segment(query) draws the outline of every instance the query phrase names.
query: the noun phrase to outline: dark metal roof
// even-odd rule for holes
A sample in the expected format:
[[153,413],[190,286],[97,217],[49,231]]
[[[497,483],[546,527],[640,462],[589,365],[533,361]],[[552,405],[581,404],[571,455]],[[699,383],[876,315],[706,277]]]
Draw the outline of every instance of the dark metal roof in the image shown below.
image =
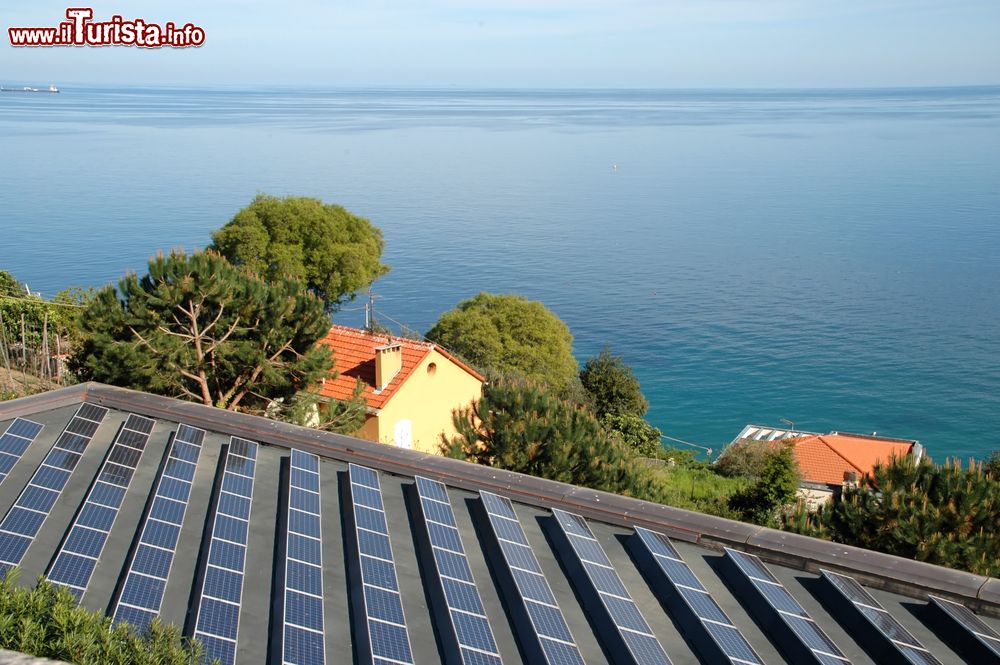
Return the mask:
[[[415,663],[437,663],[463,654],[458,641],[475,638],[474,662],[497,662],[486,655],[493,648],[504,662],[535,662],[558,651],[560,662],[574,662],[572,643],[585,663],[630,662],[629,650],[645,645],[648,662],[658,662],[656,641],[674,664],[723,662],[713,634],[767,663],[836,662],[836,650],[852,663],[896,662],[905,656],[940,663],[991,662],[989,630],[1000,631],[1000,580],[984,577],[591,490],[100,384],[87,384],[0,404],[0,435],[19,417],[43,426],[33,440],[10,438],[9,472],[0,485],[0,560],[10,561],[26,537],[29,543],[20,560],[22,584],[58,569],[60,578],[74,584],[84,606],[121,616],[143,616],[120,609],[158,597],[159,615],[245,663],[282,662],[282,645],[306,651],[321,644],[328,663],[353,662],[391,642],[402,662],[408,648]],[[983,624],[961,640],[953,622],[962,614],[938,607],[949,599],[974,610]],[[415,487],[417,475],[445,484],[454,518]],[[803,646],[801,635],[820,628],[837,648]],[[534,635],[543,615],[550,633],[559,632],[556,606],[572,640]],[[516,522],[497,503],[487,511],[480,490],[512,500]],[[769,570],[748,575],[740,551],[759,555]],[[846,597],[836,572],[864,584],[863,594]],[[469,574],[481,600],[456,595]],[[81,404],[107,408],[86,410],[96,427],[74,418]],[[96,560],[72,556],[84,538]],[[460,535],[467,570],[455,557],[454,535]],[[68,475],[44,471],[54,464],[74,467]],[[637,527],[670,537],[666,546]],[[365,468],[377,471],[377,497]],[[387,575],[388,558],[394,562],[396,583]],[[918,641],[927,652],[908,647],[906,639]],[[291,449],[301,453],[292,469]],[[928,605],[929,594],[944,600]]]

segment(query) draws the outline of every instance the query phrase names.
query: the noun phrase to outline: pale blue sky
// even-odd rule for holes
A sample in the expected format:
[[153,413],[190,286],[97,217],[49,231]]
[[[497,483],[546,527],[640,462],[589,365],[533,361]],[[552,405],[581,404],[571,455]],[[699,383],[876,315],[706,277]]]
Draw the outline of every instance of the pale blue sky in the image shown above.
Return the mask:
[[68,5],[47,0],[6,0],[0,14],[4,35],[0,55],[0,81],[67,84],[75,82],[182,85],[280,83],[323,86],[644,87],[811,87],[1000,84],[1000,0],[581,0],[332,0],[116,1],[95,5],[95,19],[107,19],[113,14],[155,22],[195,23],[205,28],[208,41],[199,49],[150,51],[134,48],[11,48],[5,31],[9,26],[56,26]]

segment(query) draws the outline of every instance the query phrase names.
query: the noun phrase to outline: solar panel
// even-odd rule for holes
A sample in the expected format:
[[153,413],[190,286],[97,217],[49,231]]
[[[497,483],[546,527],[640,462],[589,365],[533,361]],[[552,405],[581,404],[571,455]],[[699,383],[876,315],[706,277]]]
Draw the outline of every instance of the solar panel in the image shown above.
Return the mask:
[[14,466],[42,429],[43,425],[21,418],[15,418],[0,437],[0,484],[4,480]]
[[[739,573],[739,579],[747,586],[765,603],[770,612],[780,620],[787,630],[778,638],[786,640],[780,644],[788,651],[793,651],[795,656],[803,655],[815,662],[826,664],[850,663],[846,656],[816,623],[759,558],[753,554],[725,548],[725,554],[727,559]],[[751,607],[751,615],[755,613]]]
[[[323,578],[320,480],[318,456],[292,449],[290,463],[288,515],[287,520],[284,619],[283,640],[283,662],[287,665],[323,665],[325,661],[325,641],[323,607]],[[293,538],[311,543],[312,547],[296,547],[295,556],[288,552],[287,543]]]
[[366,633],[366,644],[360,645],[368,662],[379,664],[386,663],[413,664],[413,657],[405,621],[393,554],[390,543],[378,475],[376,471],[350,463],[348,471],[354,528],[361,582],[361,593],[355,596],[360,605],[356,610]]
[[966,648],[981,661],[988,662],[991,657],[993,662],[1000,663],[1000,635],[964,605],[948,600],[934,596],[929,596],[929,608],[935,608],[942,614],[949,619],[949,634],[955,631],[964,636],[966,642],[971,642],[971,648]]
[[[101,554],[152,430],[155,421],[131,413],[121,428],[85,501],[47,573],[47,580],[65,587],[79,599],[85,593],[94,569]],[[101,523],[96,523],[87,511],[88,506],[102,514]],[[112,495],[105,491],[105,487],[113,491]]]
[[510,605],[520,607],[532,631],[529,635],[522,634],[520,638],[549,665],[583,665],[584,661],[535,555],[531,548],[509,499],[481,490],[480,497],[486,511],[490,528],[497,541],[504,566],[514,582],[510,585],[501,585],[505,595],[511,599]]
[[[712,646],[706,645],[713,652],[705,656],[713,659],[724,658],[735,664],[753,663],[763,665],[763,661],[746,639],[710,594],[685,561],[667,536],[638,526],[632,542],[647,556],[641,557],[655,564],[648,573],[657,581],[653,588],[663,588],[664,583],[682,603],[682,613],[693,618],[696,626],[708,636]],[[695,641],[699,647],[701,642]]]
[[13,567],[18,566],[66,484],[71,474],[108,410],[102,407],[83,404],[64,429],[30,481],[0,524],[0,573],[4,573]]
[[433,564],[445,603],[451,629],[449,636],[454,643],[451,647],[458,655],[458,661],[466,665],[493,664],[497,665],[502,662],[491,626],[487,617],[467,559],[445,484],[418,475],[415,480],[419,500],[430,545]]
[[654,665],[658,663],[669,664],[670,660],[624,585],[603,548],[594,536],[585,519],[581,516],[554,508],[553,515],[576,559],[574,568],[582,569],[584,575],[573,581],[589,584],[589,594],[584,594],[585,599],[596,597],[600,606],[615,627],[620,643],[606,645],[619,661]]
[[[176,551],[176,537],[179,533],[187,507],[196,465],[199,459],[205,431],[181,423],[175,434],[167,455],[167,460],[157,482],[151,507],[142,524],[139,540],[128,569],[123,587],[112,614],[115,622],[126,621],[141,629],[145,629],[153,618],[159,615],[165,587]],[[106,505],[109,499],[113,501],[114,496],[95,502]]]
[[877,634],[910,662],[916,664],[940,665],[939,661],[894,617],[854,578],[825,570],[821,570],[821,576],[837,593],[842,600],[847,601]]
[[[224,665],[234,665],[245,568],[247,539],[258,443],[232,436],[226,455],[222,485],[216,505],[208,558],[197,613],[194,636],[203,642],[207,659],[218,659]],[[164,522],[163,527],[171,527],[169,543],[171,547],[176,547],[176,534],[180,528]]]

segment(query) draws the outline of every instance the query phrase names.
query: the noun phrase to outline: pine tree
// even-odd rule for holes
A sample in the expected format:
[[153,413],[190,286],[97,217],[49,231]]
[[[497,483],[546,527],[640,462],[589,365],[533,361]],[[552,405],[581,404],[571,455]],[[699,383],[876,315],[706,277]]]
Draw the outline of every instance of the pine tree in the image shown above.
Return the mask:
[[992,576],[1000,575],[1000,483],[979,464],[971,463],[965,468],[956,460],[937,465],[927,458],[915,461],[907,457],[876,466],[869,483],[857,488],[847,490],[828,507],[810,516],[800,510],[785,523],[787,529],[922,561]]
[[442,442],[442,450],[450,456],[492,466],[586,487],[644,498],[655,498],[655,489],[647,470],[636,463],[625,447],[607,437],[595,417],[584,409],[559,399],[539,386],[525,382],[503,380],[486,386],[482,398],[471,406],[455,412],[454,421],[459,436]]
[[329,350],[316,343],[330,327],[322,302],[291,280],[268,282],[232,267],[224,258],[206,251],[189,255],[176,252],[150,260],[148,274],[140,278],[132,273],[120,281],[118,289],[109,286],[99,292],[81,318],[84,339],[71,360],[71,367],[81,378],[182,398],[232,410],[242,407],[261,408],[273,399],[287,399],[326,376],[332,364]]

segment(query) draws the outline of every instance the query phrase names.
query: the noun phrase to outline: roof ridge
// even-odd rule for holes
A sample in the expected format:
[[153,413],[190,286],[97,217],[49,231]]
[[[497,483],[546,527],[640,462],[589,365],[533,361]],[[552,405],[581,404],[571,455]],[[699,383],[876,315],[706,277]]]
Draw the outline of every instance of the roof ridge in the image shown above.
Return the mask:
[[409,344],[413,346],[418,346],[430,349],[437,346],[435,343],[423,340],[416,340],[409,338],[388,333],[376,332],[335,323],[331,323],[331,328],[327,335],[335,328],[347,334],[353,334],[358,337],[375,339],[380,338],[384,338],[388,339],[390,343],[395,342]]

